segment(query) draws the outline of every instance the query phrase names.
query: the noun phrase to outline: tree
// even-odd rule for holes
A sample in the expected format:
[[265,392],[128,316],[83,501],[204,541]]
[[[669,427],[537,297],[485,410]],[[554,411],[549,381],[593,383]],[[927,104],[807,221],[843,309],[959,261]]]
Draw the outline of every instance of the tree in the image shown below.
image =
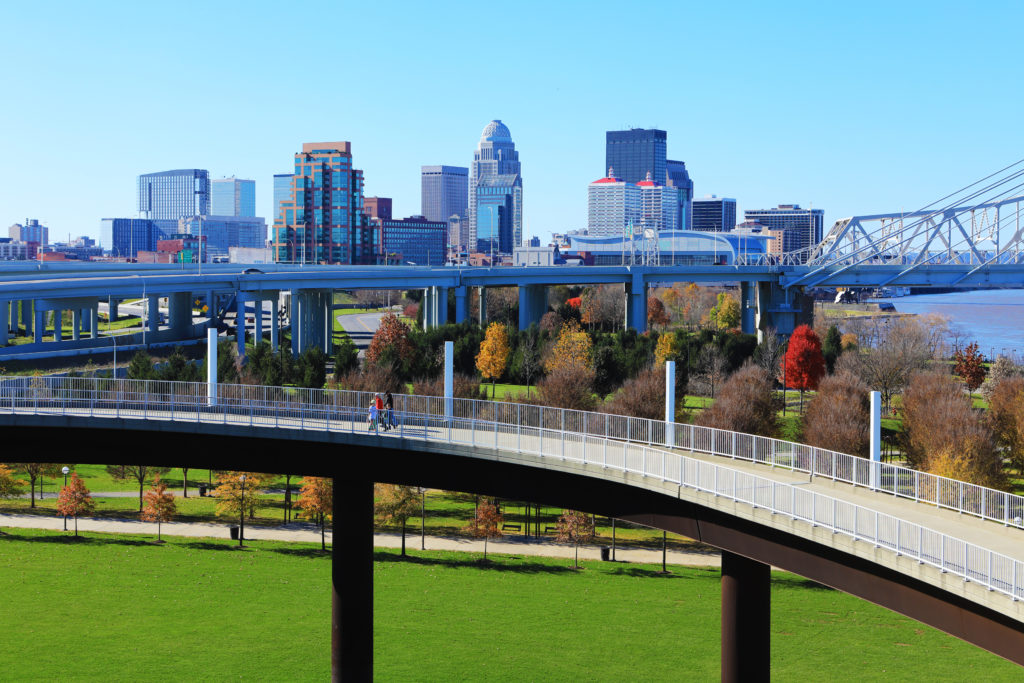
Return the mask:
[[622,287],[615,285],[596,285],[585,289],[581,297],[581,322],[591,329],[597,328],[604,330],[609,330],[620,324],[624,313]]
[[308,476],[301,479],[302,486],[296,506],[300,509],[301,513],[319,523],[321,531],[322,550],[326,550],[325,537],[325,520],[333,517],[333,480],[329,478]]
[[579,325],[574,321],[567,321],[561,328],[557,339],[545,362],[545,368],[549,372],[570,366],[588,368],[592,367],[591,362],[592,343],[590,337],[580,329]]
[[774,379],[779,374],[785,350],[783,341],[773,326],[762,331],[762,339],[755,349],[753,356],[753,362],[766,371]]
[[299,355],[296,365],[296,382],[300,387],[318,389],[323,388],[326,380],[326,370],[327,356],[319,346],[309,346]]
[[[61,465],[52,463],[8,463],[15,471],[24,472],[29,479],[30,485],[30,508],[35,508],[35,487],[36,481],[44,477],[56,477],[61,470]],[[41,494],[41,485],[40,487],[40,496]]]
[[158,522],[158,543],[162,542],[161,537],[161,526],[163,522],[171,521],[177,512],[173,494],[167,490],[166,485],[162,482],[159,473],[154,478],[152,488],[145,495],[145,505],[140,514],[143,521]]
[[665,309],[665,307],[661,300],[654,296],[650,296],[647,303],[648,311],[648,323],[651,327],[655,328],[659,326],[667,327],[671,320]]
[[837,326],[833,324],[829,326],[822,344],[822,351],[825,361],[828,374],[834,373],[835,361],[842,352],[842,345],[841,336]]
[[707,319],[713,327],[724,330],[739,327],[741,322],[741,309],[738,301],[727,292],[722,292],[717,295],[717,303],[708,311]]
[[696,417],[695,423],[702,426],[769,437],[776,437],[778,432],[777,404],[773,394],[774,387],[771,376],[758,366],[748,363],[725,381],[714,404]]
[[557,541],[573,543],[575,549],[574,568],[579,568],[578,559],[578,549],[580,544],[589,542],[594,538],[595,528],[593,517],[583,512],[572,510],[564,510],[557,522]]
[[127,378],[135,380],[148,380],[157,379],[157,373],[154,366],[153,360],[145,350],[139,350],[131,358],[127,371]]
[[794,388],[800,390],[801,412],[803,411],[803,399],[804,391],[817,389],[819,383],[825,372],[825,363],[821,348],[821,343],[816,333],[807,325],[800,325],[794,331],[789,340],[784,359],[785,369],[785,381],[788,388]]
[[981,393],[986,400],[989,400],[994,389],[1002,380],[1007,378],[1024,376],[1024,368],[1015,364],[1011,359],[1001,354],[990,367],[988,375],[988,381],[983,384],[981,388]]
[[347,334],[343,334],[337,345],[337,349],[334,360],[334,376],[336,380],[349,371],[356,370],[359,364],[358,349]]
[[848,371],[838,370],[821,381],[816,396],[809,402],[802,426],[802,441],[809,445],[863,457],[869,457],[870,441],[870,410],[869,389],[858,376]]
[[715,389],[724,379],[728,373],[728,364],[721,350],[713,344],[709,343],[702,347],[696,359],[696,379],[703,385],[704,393],[709,394],[712,400],[715,396]]
[[[665,420],[665,372],[663,368],[648,368],[625,382],[615,395],[600,408],[609,413],[656,420]],[[685,386],[677,387],[674,415],[679,415],[680,403],[685,394]]]
[[529,397],[532,380],[541,371],[541,362],[539,344],[539,332],[537,326],[531,325],[527,330],[518,348],[519,360],[518,366],[521,377],[527,382],[527,394]]
[[376,498],[374,506],[374,511],[379,523],[391,523],[396,522],[400,524],[402,537],[401,550],[401,555],[406,557],[406,525],[408,518],[419,512],[420,496],[417,488],[402,485],[386,484],[377,484],[375,488]]
[[908,316],[895,319],[880,331],[876,342],[867,352],[859,365],[859,372],[869,388],[880,391],[886,408],[890,408],[892,396],[903,390],[912,374],[924,368],[933,354],[933,346],[926,328],[919,322]]
[[154,370],[154,378],[166,381],[189,382],[200,382],[203,378],[199,366],[189,361],[180,347],[176,347],[167,361],[158,371]]
[[673,360],[678,360],[685,351],[684,341],[681,334],[674,332],[665,332],[659,336],[655,350],[655,360],[658,365],[663,365],[666,361]]
[[954,366],[954,373],[963,380],[969,392],[973,393],[979,388],[984,380],[986,372],[982,356],[979,352],[977,342],[973,342],[964,347],[956,349],[953,356]]
[[504,324],[493,322],[488,326],[484,339],[481,343],[479,353],[476,358],[476,366],[484,379],[490,379],[492,383],[492,398],[494,398],[496,379],[502,376],[508,364],[510,353],[510,348],[507,330]]
[[[264,473],[236,471],[228,471],[217,474],[218,486],[213,493],[217,496],[216,512],[220,515],[238,516],[242,513],[243,509],[248,510],[250,519],[254,519],[256,509],[260,506],[262,489],[273,477]],[[239,479],[242,475],[246,477],[244,483]]]
[[145,483],[148,477],[155,475],[165,474],[171,469],[168,467],[158,467],[143,465],[107,465],[106,470],[113,479],[120,481],[135,480],[139,486],[139,511],[141,512],[143,508],[143,499]]
[[989,420],[998,444],[1003,448],[1012,465],[1020,472],[1024,473],[1024,377],[1018,375],[1002,378],[989,393]]
[[77,473],[73,473],[69,485],[62,487],[57,502],[56,511],[58,516],[72,516],[75,520],[75,536],[78,537],[77,520],[79,515],[91,513],[94,509],[95,503],[83,481]]
[[366,363],[375,364],[385,361],[398,362],[412,354],[413,346],[409,339],[409,328],[392,313],[387,313],[382,317],[378,327],[365,354]]
[[473,519],[465,528],[473,538],[484,538],[484,552],[483,561],[487,562],[487,543],[490,538],[498,538],[503,535],[501,529],[504,519],[497,507],[490,499],[483,499],[478,505]]
[[589,411],[594,409],[596,401],[593,393],[594,371],[588,368],[579,366],[568,366],[558,368],[548,373],[546,377],[537,383],[537,392],[532,402],[542,405],[569,409]]
[[26,481],[14,478],[12,470],[6,464],[0,463],[0,499],[14,498],[22,494]]

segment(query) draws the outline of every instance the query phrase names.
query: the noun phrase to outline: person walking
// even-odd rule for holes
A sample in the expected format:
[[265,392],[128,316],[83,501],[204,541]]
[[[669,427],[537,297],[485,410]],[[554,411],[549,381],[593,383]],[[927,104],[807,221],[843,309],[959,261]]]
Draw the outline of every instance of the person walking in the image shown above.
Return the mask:
[[378,422],[380,426],[384,426],[384,404],[381,396],[378,392],[375,396],[374,401],[376,407],[377,415]]
[[375,401],[371,401],[369,406],[367,427],[367,431],[374,430],[375,432],[378,421],[378,409]]
[[389,430],[398,425],[394,415],[394,402],[392,393],[389,390],[386,394],[384,403],[385,429]]

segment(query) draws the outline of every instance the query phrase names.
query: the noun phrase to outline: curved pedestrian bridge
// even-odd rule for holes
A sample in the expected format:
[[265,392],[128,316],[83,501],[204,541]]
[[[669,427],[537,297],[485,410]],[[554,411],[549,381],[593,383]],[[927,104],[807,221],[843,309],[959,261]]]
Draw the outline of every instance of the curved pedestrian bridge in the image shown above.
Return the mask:
[[[777,566],[894,609],[991,650],[1018,663],[1024,663],[1024,529],[1024,499],[1014,495],[799,444],[683,424],[511,403],[396,395],[391,430],[367,420],[372,393],[238,385],[74,378],[37,377],[0,380],[0,420],[10,443],[32,433],[36,445],[50,439],[37,429],[120,430],[221,438],[348,446],[318,450],[307,457],[304,447],[275,452],[279,470],[283,454],[293,470],[338,477],[359,470],[365,478],[403,483],[474,485],[479,492],[522,497],[637,521],[692,537],[723,549],[723,574],[734,578],[740,589],[722,592],[740,612],[759,601],[745,601],[743,585],[758,583],[757,567]],[[728,624],[723,611],[723,674],[726,678],[726,629],[732,628],[733,645],[750,654],[758,625]],[[201,466],[210,460],[200,448],[182,454],[152,453],[163,464]],[[737,676],[752,674],[758,656],[735,655]],[[62,460],[60,451],[40,457]]]

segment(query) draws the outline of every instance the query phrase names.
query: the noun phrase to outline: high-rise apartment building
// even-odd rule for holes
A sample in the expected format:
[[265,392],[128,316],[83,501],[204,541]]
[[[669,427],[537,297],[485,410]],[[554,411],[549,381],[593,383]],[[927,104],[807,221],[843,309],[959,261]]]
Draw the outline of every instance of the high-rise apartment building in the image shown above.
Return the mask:
[[137,183],[137,207],[142,218],[177,221],[180,217],[208,214],[210,185],[208,171],[199,169],[182,169],[139,175]]
[[292,175],[290,174],[275,174],[273,177],[273,214],[271,218],[272,223],[279,218],[283,203],[291,198],[291,187]]
[[694,199],[692,203],[692,230],[707,232],[719,232],[732,230],[736,224],[736,200],[732,198],[721,198],[714,195],[710,195],[703,198]]
[[637,183],[646,179],[648,173],[659,182],[664,182],[666,177],[666,159],[667,133],[661,130],[636,128],[627,130],[606,132],[606,153],[605,168],[614,168],[617,177],[628,183]]
[[15,223],[9,227],[9,237],[15,241],[36,243],[40,246],[45,246],[49,243],[48,234],[48,227],[41,225],[37,219],[30,219],[26,218],[24,225]]
[[469,168],[441,165],[423,165],[421,169],[421,214],[431,221],[448,221],[456,215],[464,219],[467,215],[469,196]]
[[522,182],[520,162],[508,128],[499,120],[492,120],[483,131],[470,168],[469,197],[470,249],[483,252],[497,252],[511,254],[514,247],[522,244]]
[[646,179],[636,184],[640,191],[640,226],[642,230],[652,229],[656,231],[675,230],[679,228],[680,209],[678,192],[676,188],[654,181],[649,173]]
[[273,245],[277,262],[337,264],[376,263],[380,245],[379,230],[363,216],[363,172],[352,168],[351,142],[317,142],[303,144],[301,152],[295,154],[290,197],[281,204],[281,216],[275,217]]
[[252,217],[256,216],[255,207],[255,181],[230,177],[210,181],[210,214],[220,216]]
[[609,168],[607,176],[591,183],[588,187],[588,235],[594,237],[621,237],[628,234],[630,228],[640,231],[641,203],[641,191],[639,186],[616,177],[615,168]]
[[762,210],[744,210],[745,221],[757,221],[770,230],[781,234],[781,252],[795,252],[816,245],[821,242],[823,230],[824,211],[820,209],[803,209],[797,204],[791,205],[779,205],[775,208]]
[[363,214],[371,218],[376,218],[390,220],[392,217],[392,199],[384,197],[366,197],[364,200],[364,207]]

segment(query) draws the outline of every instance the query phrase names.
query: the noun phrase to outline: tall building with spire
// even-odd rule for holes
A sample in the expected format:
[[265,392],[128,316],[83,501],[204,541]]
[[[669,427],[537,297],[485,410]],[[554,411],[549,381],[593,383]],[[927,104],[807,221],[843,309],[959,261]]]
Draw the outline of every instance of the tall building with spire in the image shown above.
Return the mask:
[[469,201],[470,249],[475,251],[510,253],[522,243],[522,182],[520,162],[508,128],[499,120],[493,120],[484,128],[470,168]]

